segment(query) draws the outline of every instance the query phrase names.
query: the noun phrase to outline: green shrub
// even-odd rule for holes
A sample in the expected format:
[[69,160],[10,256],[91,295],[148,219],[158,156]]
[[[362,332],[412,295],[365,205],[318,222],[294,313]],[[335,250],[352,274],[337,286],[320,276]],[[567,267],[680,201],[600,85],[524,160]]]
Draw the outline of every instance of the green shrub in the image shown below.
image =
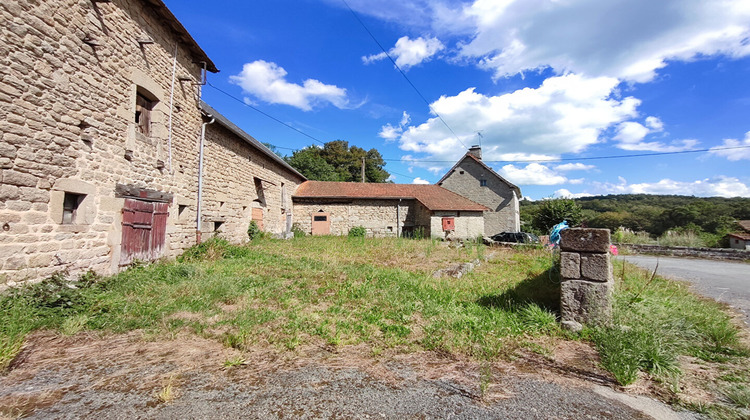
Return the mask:
[[227,240],[219,237],[213,237],[208,240],[193,246],[184,251],[182,255],[177,258],[178,262],[186,262],[221,259],[225,257],[228,251],[231,246]]
[[421,240],[426,238],[426,234],[425,229],[423,226],[419,226],[414,229],[413,234],[413,239]]
[[350,229],[348,233],[348,236],[354,238],[362,238],[366,237],[367,232],[365,228],[361,226],[355,226]]
[[294,222],[296,223],[293,223],[292,228],[291,230],[295,238],[303,237],[307,235],[305,231],[300,227],[299,223]]
[[247,233],[250,240],[253,240],[262,236],[262,232],[256,221],[252,220],[250,223],[247,230]]

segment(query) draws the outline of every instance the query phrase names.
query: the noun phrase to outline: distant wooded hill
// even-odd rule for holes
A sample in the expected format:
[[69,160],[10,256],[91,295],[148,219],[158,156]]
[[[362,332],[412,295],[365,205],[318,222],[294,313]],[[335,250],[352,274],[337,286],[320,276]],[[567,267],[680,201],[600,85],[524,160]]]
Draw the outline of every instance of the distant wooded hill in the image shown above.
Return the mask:
[[[737,229],[735,224],[737,220],[750,220],[750,198],[722,198],[718,197],[702,198],[690,196],[631,194],[627,195],[611,195],[580,198],[572,200],[581,208],[582,223],[589,227],[610,228],[613,232],[619,227],[624,227],[634,231],[644,231],[654,236],[659,236],[668,231],[681,231],[690,230],[697,233],[704,233],[722,236]],[[529,226],[542,205],[543,201],[527,201],[523,200],[520,207],[522,223],[525,229]]]

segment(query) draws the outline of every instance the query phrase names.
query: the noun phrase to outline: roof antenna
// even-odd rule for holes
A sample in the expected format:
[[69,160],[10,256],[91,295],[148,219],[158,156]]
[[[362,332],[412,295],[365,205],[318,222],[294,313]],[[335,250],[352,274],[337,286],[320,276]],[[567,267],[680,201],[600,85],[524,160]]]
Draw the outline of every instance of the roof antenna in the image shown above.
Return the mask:
[[477,130],[476,133],[479,139],[479,143],[480,149],[482,146],[482,142],[483,136],[482,134],[483,130]]

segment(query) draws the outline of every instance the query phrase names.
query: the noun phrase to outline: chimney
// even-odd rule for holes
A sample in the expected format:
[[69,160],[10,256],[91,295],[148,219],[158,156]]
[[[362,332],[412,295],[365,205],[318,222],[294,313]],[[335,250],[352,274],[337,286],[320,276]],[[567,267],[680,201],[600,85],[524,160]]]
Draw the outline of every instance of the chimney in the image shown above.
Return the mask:
[[474,145],[469,148],[469,152],[467,152],[480,160],[482,160],[482,154],[481,147],[478,145]]

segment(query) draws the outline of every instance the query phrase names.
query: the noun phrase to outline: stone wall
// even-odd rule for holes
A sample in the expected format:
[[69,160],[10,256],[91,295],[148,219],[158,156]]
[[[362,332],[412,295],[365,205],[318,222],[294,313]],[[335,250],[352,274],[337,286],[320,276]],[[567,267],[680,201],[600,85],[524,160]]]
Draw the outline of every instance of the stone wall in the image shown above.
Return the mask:
[[611,316],[612,294],[614,286],[614,280],[609,253],[610,243],[610,233],[608,229],[581,229],[577,228],[562,230],[560,243],[561,251],[560,267],[561,283],[561,319],[564,326],[574,329],[580,328],[580,324],[598,324],[608,322]]
[[689,257],[724,260],[750,260],[750,250],[744,250],[720,248],[701,248],[679,247],[671,247],[656,245],[625,244],[617,243],[616,246],[621,249],[637,253],[661,255],[685,257]]
[[[486,168],[471,158],[463,158],[454,171],[447,176],[440,185],[445,188],[491,209],[484,214],[484,236],[490,236],[504,231],[516,232],[520,230],[520,218],[518,198],[513,189]],[[486,181],[486,186],[481,185],[482,180]]]
[[294,208],[294,221],[305,233],[312,234],[312,218],[315,213],[324,212],[330,214],[330,235],[347,235],[351,227],[362,226],[367,230],[368,236],[382,237],[398,235],[398,229],[415,228],[416,216],[415,200],[405,200],[391,199],[387,200],[365,199],[355,199],[344,202],[340,200],[318,199],[295,199]]
[[[430,237],[442,239],[475,239],[483,235],[485,220],[483,212],[455,211],[435,211],[430,220],[431,224]],[[442,221],[444,217],[453,217],[455,224],[455,230],[448,232],[444,232],[442,226]]]
[[287,215],[292,213],[291,195],[303,179],[282,166],[217,122],[206,127],[206,141],[204,146],[203,227],[204,236],[217,234],[233,242],[242,242],[247,240],[247,229],[252,217],[253,208],[261,210],[263,230],[280,236],[285,232]]
[[[0,130],[0,253],[0,287],[6,283],[44,278],[57,271],[67,270],[74,275],[89,268],[106,275],[119,271],[124,196],[116,192],[118,184],[153,191],[169,202],[164,256],[173,257],[195,243],[199,139],[202,120],[200,108],[201,58],[150,2],[142,0],[115,0],[108,2],[74,0],[21,1],[11,0],[0,3]],[[214,126],[207,131],[204,215],[211,220],[207,230],[223,218],[227,225],[221,227],[232,240],[243,239],[255,194],[252,181],[253,173],[274,183],[267,192],[266,211],[267,230],[280,231],[283,215],[279,168]],[[149,132],[144,134],[136,123],[136,101],[139,94],[154,102]],[[74,217],[63,218],[66,195],[80,200]],[[296,186],[295,180],[285,186],[289,196]]]

